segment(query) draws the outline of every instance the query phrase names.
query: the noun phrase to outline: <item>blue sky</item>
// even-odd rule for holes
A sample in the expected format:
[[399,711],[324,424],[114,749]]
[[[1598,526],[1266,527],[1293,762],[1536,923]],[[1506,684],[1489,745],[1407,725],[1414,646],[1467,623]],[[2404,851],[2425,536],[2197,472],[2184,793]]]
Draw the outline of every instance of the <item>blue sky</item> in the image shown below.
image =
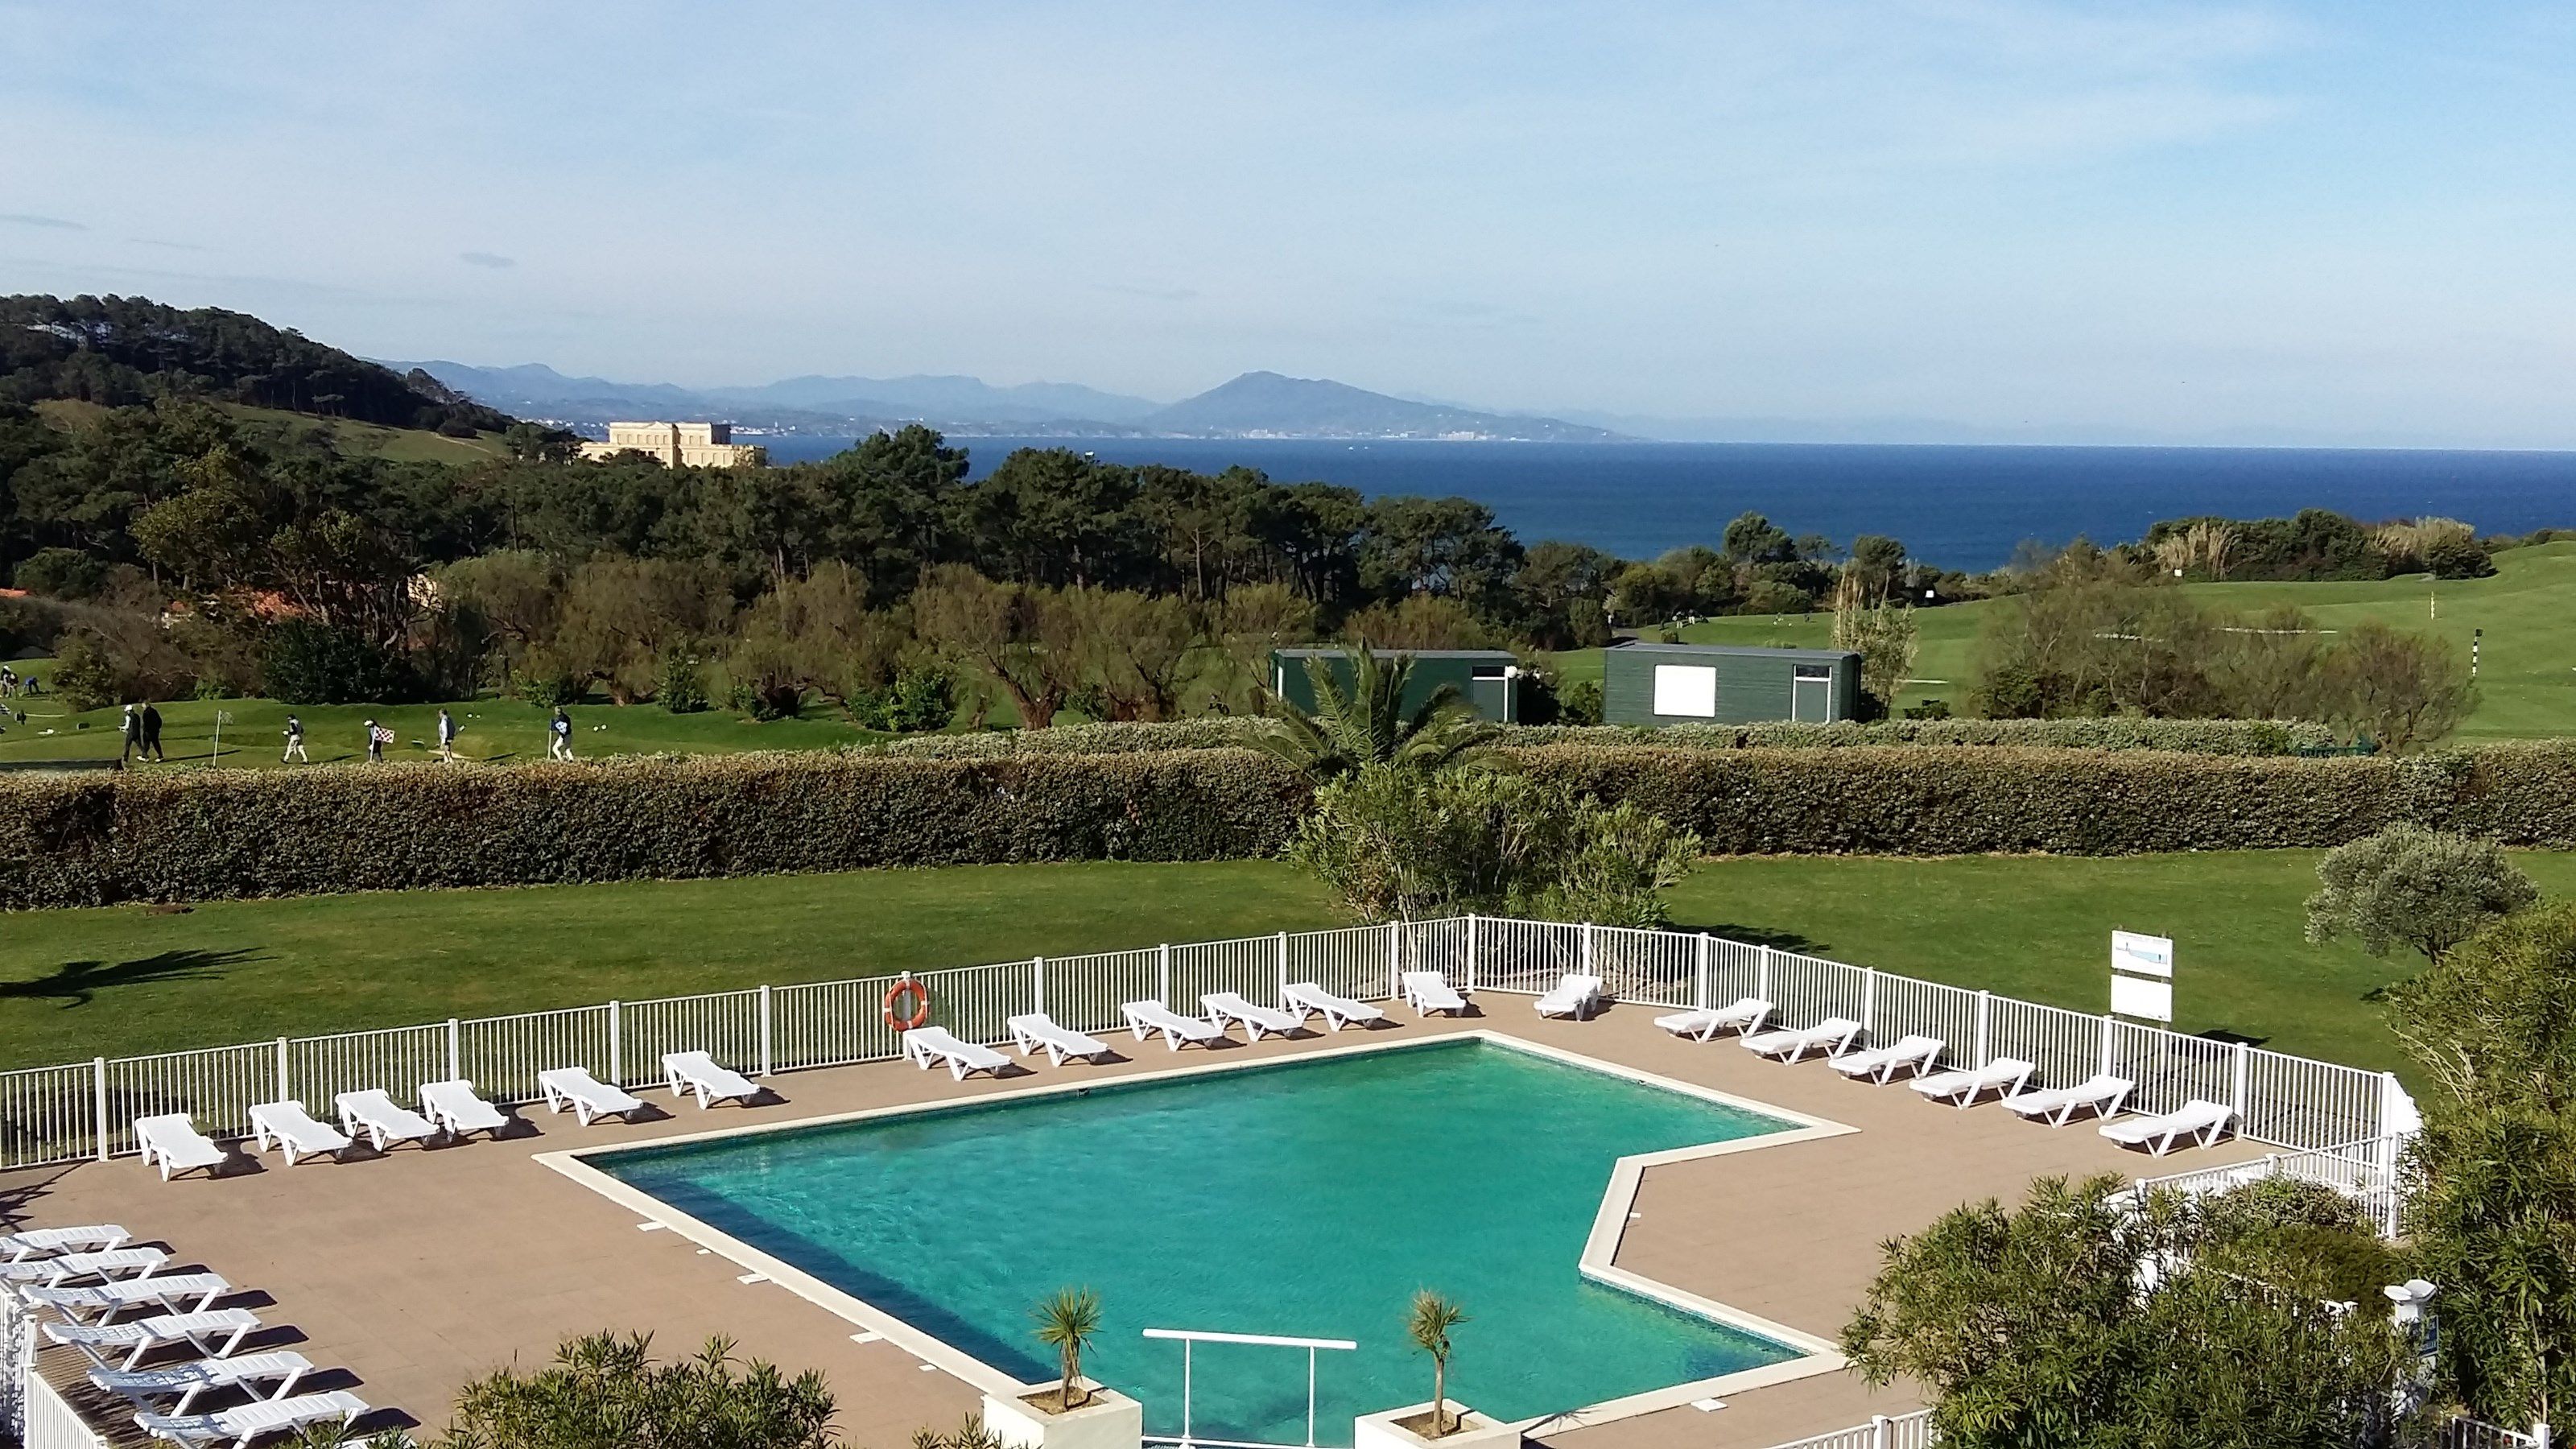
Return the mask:
[[1473,405],[1687,417],[1929,421],[2011,436],[2576,446],[2576,9],[2534,6],[1941,3],[1204,5],[816,4],[0,4],[0,289],[129,293],[252,311],[357,351],[713,385],[806,373],[968,372],[996,382],[1059,379],[1171,399],[1260,367]]

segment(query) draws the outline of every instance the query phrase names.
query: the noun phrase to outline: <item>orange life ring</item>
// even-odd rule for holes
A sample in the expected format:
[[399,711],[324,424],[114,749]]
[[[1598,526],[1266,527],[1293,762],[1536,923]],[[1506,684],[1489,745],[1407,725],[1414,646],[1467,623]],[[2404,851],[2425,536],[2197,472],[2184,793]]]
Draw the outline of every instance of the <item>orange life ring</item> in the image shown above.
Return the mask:
[[[908,978],[897,981],[886,993],[883,1002],[884,1021],[898,1032],[917,1028],[927,1023],[930,1015],[930,993],[923,983]],[[913,997],[914,1007],[908,1016],[899,1016],[897,1010],[898,1002],[907,996]]]

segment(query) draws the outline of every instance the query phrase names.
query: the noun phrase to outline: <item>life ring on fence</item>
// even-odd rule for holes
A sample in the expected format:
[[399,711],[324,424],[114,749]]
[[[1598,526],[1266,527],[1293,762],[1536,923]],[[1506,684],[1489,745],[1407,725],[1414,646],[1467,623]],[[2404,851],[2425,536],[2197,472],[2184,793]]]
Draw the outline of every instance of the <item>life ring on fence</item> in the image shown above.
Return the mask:
[[[886,1024],[899,1032],[924,1026],[930,1018],[930,993],[923,983],[906,977],[890,987],[883,998],[883,1016]],[[898,1003],[909,996],[914,1004],[908,1016],[898,1014]]]

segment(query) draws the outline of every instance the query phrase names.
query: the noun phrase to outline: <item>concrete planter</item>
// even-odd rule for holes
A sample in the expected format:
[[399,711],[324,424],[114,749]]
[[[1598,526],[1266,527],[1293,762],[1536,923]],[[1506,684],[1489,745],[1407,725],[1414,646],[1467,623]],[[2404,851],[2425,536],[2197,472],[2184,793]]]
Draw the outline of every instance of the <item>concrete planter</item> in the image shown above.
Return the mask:
[[[1022,1397],[1002,1398],[989,1393],[982,1396],[985,1426],[1005,1444],[1020,1449],[1140,1449],[1142,1438],[1142,1407],[1139,1402],[1085,1380],[1091,1391],[1090,1403],[1062,1413],[1052,1408],[1053,1387]],[[1044,1406],[1032,1399],[1048,1400]]]
[[1453,1399],[1447,1402],[1452,1419],[1461,1426],[1438,1439],[1426,1438],[1399,1422],[1424,1417],[1425,1424],[1433,1406],[1428,1402],[1358,1417],[1354,1421],[1354,1449],[1518,1449],[1522,1436],[1511,1426],[1482,1415]]

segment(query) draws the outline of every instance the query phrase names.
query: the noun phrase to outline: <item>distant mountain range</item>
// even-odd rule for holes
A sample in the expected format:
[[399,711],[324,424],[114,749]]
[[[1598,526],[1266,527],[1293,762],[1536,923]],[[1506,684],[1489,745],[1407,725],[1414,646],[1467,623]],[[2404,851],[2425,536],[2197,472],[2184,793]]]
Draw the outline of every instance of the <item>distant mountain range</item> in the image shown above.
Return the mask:
[[488,406],[526,417],[588,428],[623,419],[725,419],[738,425],[835,436],[920,421],[960,435],[1138,436],[1607,441],[1618,433],[1550,418],[1507,415],[1397,398],[1333,382],[1255,371],[1170,406],[1072,384],[1040,382],[1000,388],[963,376],[851,377],[801,376],[759,386],[688,389],[664,383],[622,383],[594,377],[570,377],[540,363],[496,368],[435,360],[384,364],[401,371],[417,369]]

